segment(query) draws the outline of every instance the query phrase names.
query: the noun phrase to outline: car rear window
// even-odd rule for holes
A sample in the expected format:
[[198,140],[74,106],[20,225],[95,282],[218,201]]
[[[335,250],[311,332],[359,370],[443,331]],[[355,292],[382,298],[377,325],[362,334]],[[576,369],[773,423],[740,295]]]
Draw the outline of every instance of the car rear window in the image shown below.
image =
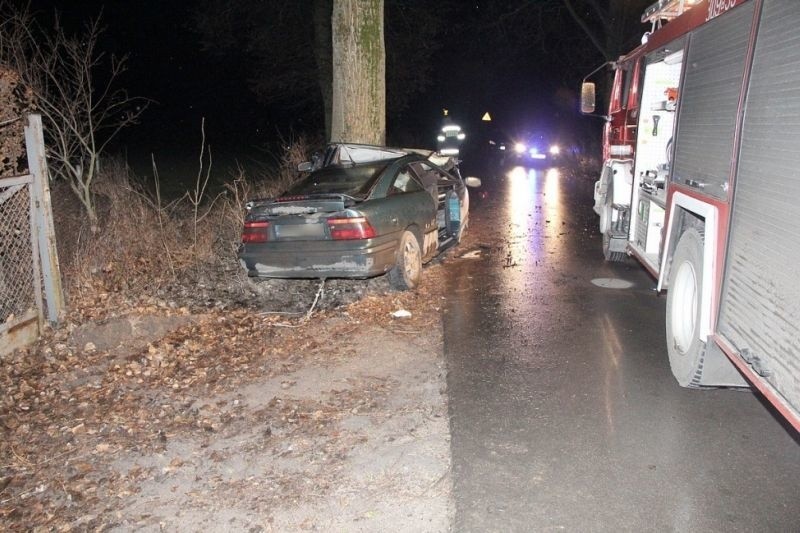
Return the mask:
[[304,179],[293,187],[287,194],[292,195],[327,194],[344,194],[357,197],[366,195],[374,183],[386,168],[388,163],[377,163],[350,167],[334,166],[325,167],[310,174]]

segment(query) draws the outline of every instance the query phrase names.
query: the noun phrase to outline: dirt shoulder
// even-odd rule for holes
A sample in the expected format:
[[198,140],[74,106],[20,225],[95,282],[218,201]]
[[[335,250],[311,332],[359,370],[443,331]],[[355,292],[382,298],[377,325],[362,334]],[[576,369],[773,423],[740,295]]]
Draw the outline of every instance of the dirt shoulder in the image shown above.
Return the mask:
[[[173,293],[131,303],[112,293],[28,350],[17,352],[0,361],[0,426],[5,434],[0,445],[0,520],[11,529],[274,531],[340,530],[448,531],[452,516],[449,439],[440,317],[442,265],[426,267],[421,288],[412,294],[387,291],[380,281],[332,284],[320,291],[317,283],[279,284],[267,289],[260,302],[267,301],[271,290],[296,300],[295,315],[276,314],[250,300],[225,299],[210,291],[205,306],[186,305]],[[393,311],[409,310],[411,317],[395,318]],[[194,302],[205,288],[198,282]],[[316,298],[314,314],[306,313]]]

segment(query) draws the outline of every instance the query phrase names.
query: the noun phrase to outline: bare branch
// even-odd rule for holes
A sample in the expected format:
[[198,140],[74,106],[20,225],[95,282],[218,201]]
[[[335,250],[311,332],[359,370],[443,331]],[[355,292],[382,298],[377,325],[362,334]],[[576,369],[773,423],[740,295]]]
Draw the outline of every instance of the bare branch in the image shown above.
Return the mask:
[[[0,60],[18,73],[23,83],[34,96],[36,106],[43,116],[47,141],[47,153],[53,175],[67,180],[71,188],[79,198],[93,225],[96,220],[92,190],[100,159],[111,141],[126,127],[136,123],[151,101],[145,98],[132,97],[123,89],[118,87],[119,78],[126,70],[126,57],[107,56],[97,50],[98,37],[104,32],[100,16],[87,22],[81,35],[67,36],[57,15],[52,28],[45,28],[39,25],[28,8],[18,8],[7,0],[0,0]],[[101,86],[95,86],[95,74],[102,69],[104,73],[99,77],[105,80]]]
[[595,0],[587,0],[587,2],[594,11],[596,15],[600,20],[603,27],[607,28],[611,26],[611,22],[609,13]]
[[581,28],[590,40],[591,42],[606,60],[611,60],[612,58],[608,57],[608,52],[599,39],[591,29],[586,22],[576,11],[572,3],[572,0],[564,0],[565,7],[576,22]]

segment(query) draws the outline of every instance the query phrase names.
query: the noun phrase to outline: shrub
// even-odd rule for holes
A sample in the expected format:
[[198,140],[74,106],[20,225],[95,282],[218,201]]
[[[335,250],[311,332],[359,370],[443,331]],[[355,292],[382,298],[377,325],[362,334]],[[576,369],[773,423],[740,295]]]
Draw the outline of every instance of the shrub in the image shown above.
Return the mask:
[[147,187],[122,159],[105,159],[95,185],[98,219],[97,232],[91,232],[78,204],[54,189],[58,242],[65,288],[70,305],[80,305],[88,299],[95,300],[100,293],[118,293],[131,298],[161,290],[177,290],[182,286],[189,289],[201,278],[218,280],[222,278],[241,283],[243,276],[236,257],[247,201],[254,198],[274,196],[287,189],[298,177],[297,165],[307,159],[308,143],[302,138],[288,145],[280,156],[278,168],[255,179],[239,167],[226,179],[223,194],[208,198],[200,180],[208,179],[209,173],[197,173],[199,195],[189,193],[167,204],[161,197],[157,178],[154,187]]

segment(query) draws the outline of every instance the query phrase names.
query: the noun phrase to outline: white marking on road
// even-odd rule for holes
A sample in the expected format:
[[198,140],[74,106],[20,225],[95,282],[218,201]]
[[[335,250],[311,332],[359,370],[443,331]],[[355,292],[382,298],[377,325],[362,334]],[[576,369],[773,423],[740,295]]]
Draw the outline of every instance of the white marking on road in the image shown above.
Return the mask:
[[613,278],[596,278],[591,281],[591,283],[597,286],[602,288],[615,289],[627,289],[633,287],[633,283],[625,280]]

